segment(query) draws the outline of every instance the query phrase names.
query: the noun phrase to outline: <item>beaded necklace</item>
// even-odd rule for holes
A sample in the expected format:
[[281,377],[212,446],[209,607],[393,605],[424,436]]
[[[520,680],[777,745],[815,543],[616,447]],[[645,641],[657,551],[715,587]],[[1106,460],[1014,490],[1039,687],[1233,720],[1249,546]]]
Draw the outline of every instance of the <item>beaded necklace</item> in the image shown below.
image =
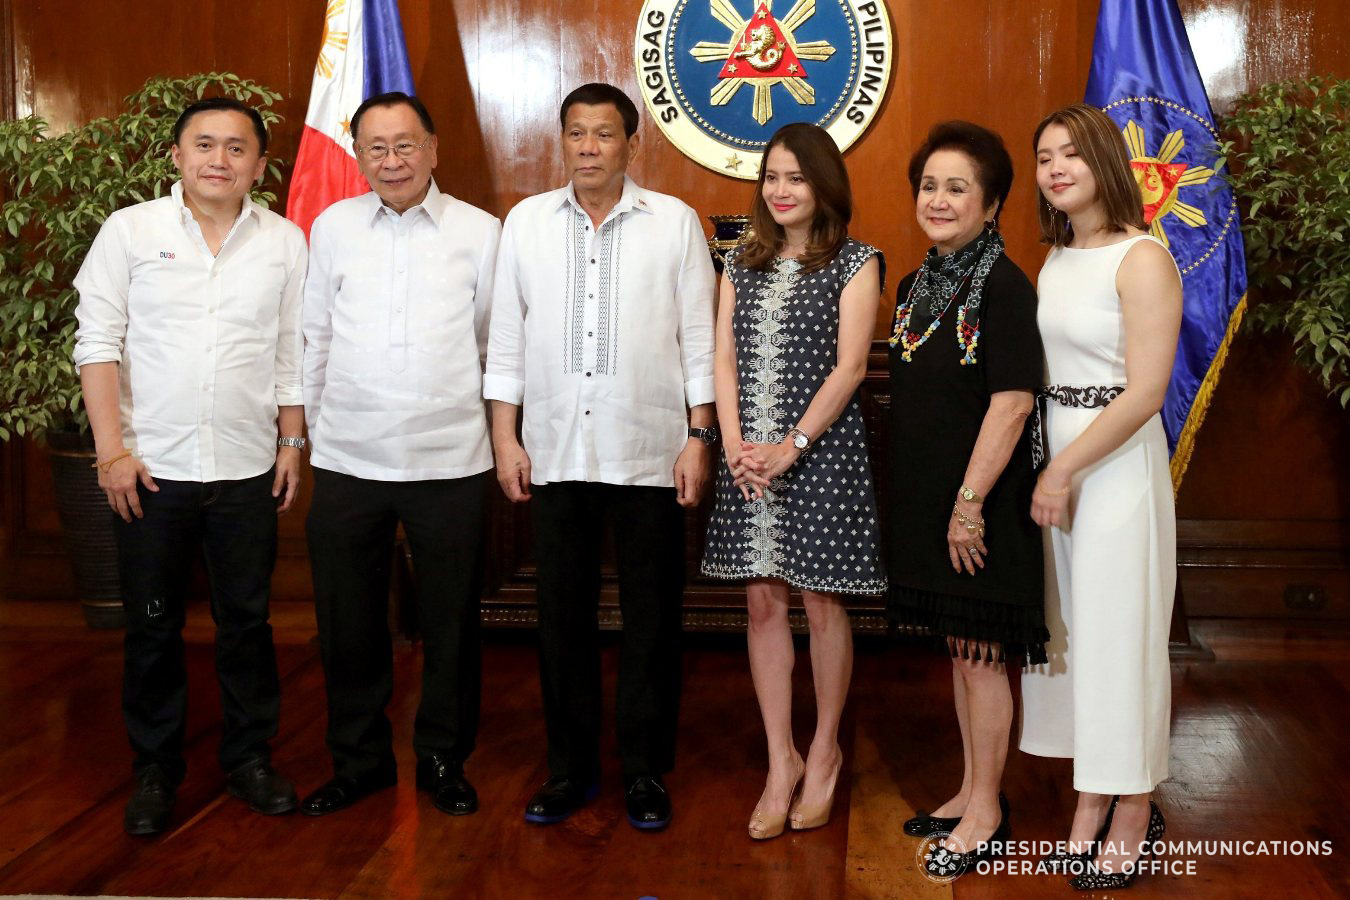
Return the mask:
[[[944,286],[956,281],[939,310],[936,306],[942,295],[932,296],[935,284],[925,284],[924,291],[919,288],[934,261],[935,249],[930,251],[914,280],[904,302],[897,305],[893,332],[888,342],[891,347],[901,347],[901,362],[911,363],[913,353],[937,331],[956,297],[969,282],[970,290],[957,310],[956,323],[956,343],[962,353],[961,366],[977,364],[976,353],[981,333],[979,325],[982,294],[985,281],[997,259],[1004,252],[1004,241],[995,226],[987,225],[980,237],[967,246],[974,256],[964,273],[933,277],[933,281]],[[928,295],[935,317],[921,336],[910,329],[914,307],[921,298],[917,295]],[[953,265],[949,262],[939,263],[944,267]]]
[[[896,307],[896,326],[888,342],[891,347],[902,346],[901,359],[905,363],[912,362],[912,353],[925,343],[939,327],[956,296],[969,280],[974,268],[960,279],[942,309],[921,335],[909,329],[915,304],[914,294],[918,279],[913,283],[904,303]],[[973,330],[975,341],[971,341],[967,351],[965,317],[965,303],[958,310],[957,324],[958,342],[968,358],[973,353],[978,336],[978,329]],[[966,357],[960,363],[966,365]]]

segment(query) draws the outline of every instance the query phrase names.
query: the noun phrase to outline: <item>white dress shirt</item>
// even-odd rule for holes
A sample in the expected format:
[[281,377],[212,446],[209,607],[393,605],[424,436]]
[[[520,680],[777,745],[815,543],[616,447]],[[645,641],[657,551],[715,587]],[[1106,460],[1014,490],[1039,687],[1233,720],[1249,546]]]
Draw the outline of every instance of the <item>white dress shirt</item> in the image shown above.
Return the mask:
[[713,367],[715,275],[704,235],[694,210],[676,198],[643,189],[626,177],[621,198],[597,229],[580,206],[571,185],[521,201],[507,217],[498,255],[484,397],[523,406],[523,442],[532,464],[533,484],[571,480],[672,487],[674,462],[687,441],[687,408],[714,402]]
[[267,472],[276,462],[277,406],[301,405],[301,307],[307,255],[303,233],[296,225],[244,198],[242,210],[216,256],[212,256],[196,219],[183,202],[181,183],[175,183],[170,195],[113,212],[101,227],[74,281],[78,295],[75,367],[104,362],[119,362],[120,410],[124,444],[144,461],[152,477],[197,482],[244,479]]
[[337,202],[316,219],[311,231],[311,260],[304,298],[304,394],[312,450],[311,463],[316,467],[366,479],[396,481],[459,478],[487,471],[493,463],[482,392],[482,362],[486,346],[494,264],[501,225],[492,215],[439,191],[433,181],[424,202],[401,215],[383,204],[375,192]]

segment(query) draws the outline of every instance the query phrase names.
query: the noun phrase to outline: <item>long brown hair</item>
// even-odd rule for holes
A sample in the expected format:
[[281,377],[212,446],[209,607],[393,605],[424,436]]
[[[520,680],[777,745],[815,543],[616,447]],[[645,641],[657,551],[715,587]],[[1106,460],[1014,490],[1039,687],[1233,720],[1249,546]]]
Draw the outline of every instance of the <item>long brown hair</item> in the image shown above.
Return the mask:
[[750,225],[752,231],[736,263],[744,268],[762,270],[768,267],[786,241],[785,231],[773,218],[762,194],[769,151],[781,146],[796,157],[801,174],[813,193],[816,207],[805,250],[799,260],[803,271],[810,272],[823,268],[835,258],[847,237],[847,227],[852,217],[852,198],[849,180],[842,156],[833,138],[823,128],[805,123],[793,123],[778,129],[767,144],[751,204]]
[[[1117,125],[1099,108],[1082,104],[1075,104],[1055,111],[1042,120],[1035,131],[1032,142],[1033,154],[1037,153],[1041,134],[1052,124],[1062,125],[1068,130],[1072,144],[1092,173],[1097,185],[1095,201],[1103,209],[1106,229],[1122,233],[1130,226],[1145,230],[1142,199],[1137,182],[1132,172],[1123,137]],[[1066,246],[1073,238],[1072,228],[1067,215],[1051,207],[1043,195],[1037,208],[1043,243],[1059,246]]]

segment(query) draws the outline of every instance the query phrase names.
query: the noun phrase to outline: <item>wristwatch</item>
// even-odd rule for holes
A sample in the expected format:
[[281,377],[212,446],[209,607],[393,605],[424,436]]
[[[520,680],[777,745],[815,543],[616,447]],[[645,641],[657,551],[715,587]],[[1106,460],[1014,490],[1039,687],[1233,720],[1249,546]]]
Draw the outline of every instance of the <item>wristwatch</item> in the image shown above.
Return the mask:
[[973,490],[963,484],[959,491],[961,498],[967,502],[978,503],[982,503],[985,499]]
[[799,428],[794,427],[787,432],[787,436],[798,451],[804,452],[811,446],[811,440],[810,436]]
[[299,450],[303,451],[306,445],[306,439],[302,437],[282,437],[277,440],[277,447],[293,447]]
[[704,442],[706,446],[713,446],[720,440],[720,432],[717,426],[714,425],[706,428],[690,427],[688,431],[689,436],[698,438]]

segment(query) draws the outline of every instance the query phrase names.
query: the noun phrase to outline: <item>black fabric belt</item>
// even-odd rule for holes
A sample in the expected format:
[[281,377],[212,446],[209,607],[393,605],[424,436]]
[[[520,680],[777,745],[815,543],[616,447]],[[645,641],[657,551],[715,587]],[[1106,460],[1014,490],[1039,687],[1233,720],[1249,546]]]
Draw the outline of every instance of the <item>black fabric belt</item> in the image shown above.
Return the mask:
[[1038,471],[1044,467],[1050,457],[1047,432],[1048,408],[1051,400],[1065,407],[1086,408],[1105,408],[1126,389],[1121,385],[1100,386],[1056,385],[1047,385],[1037,393],[1032,413],[1031,447],[1033,468]]

